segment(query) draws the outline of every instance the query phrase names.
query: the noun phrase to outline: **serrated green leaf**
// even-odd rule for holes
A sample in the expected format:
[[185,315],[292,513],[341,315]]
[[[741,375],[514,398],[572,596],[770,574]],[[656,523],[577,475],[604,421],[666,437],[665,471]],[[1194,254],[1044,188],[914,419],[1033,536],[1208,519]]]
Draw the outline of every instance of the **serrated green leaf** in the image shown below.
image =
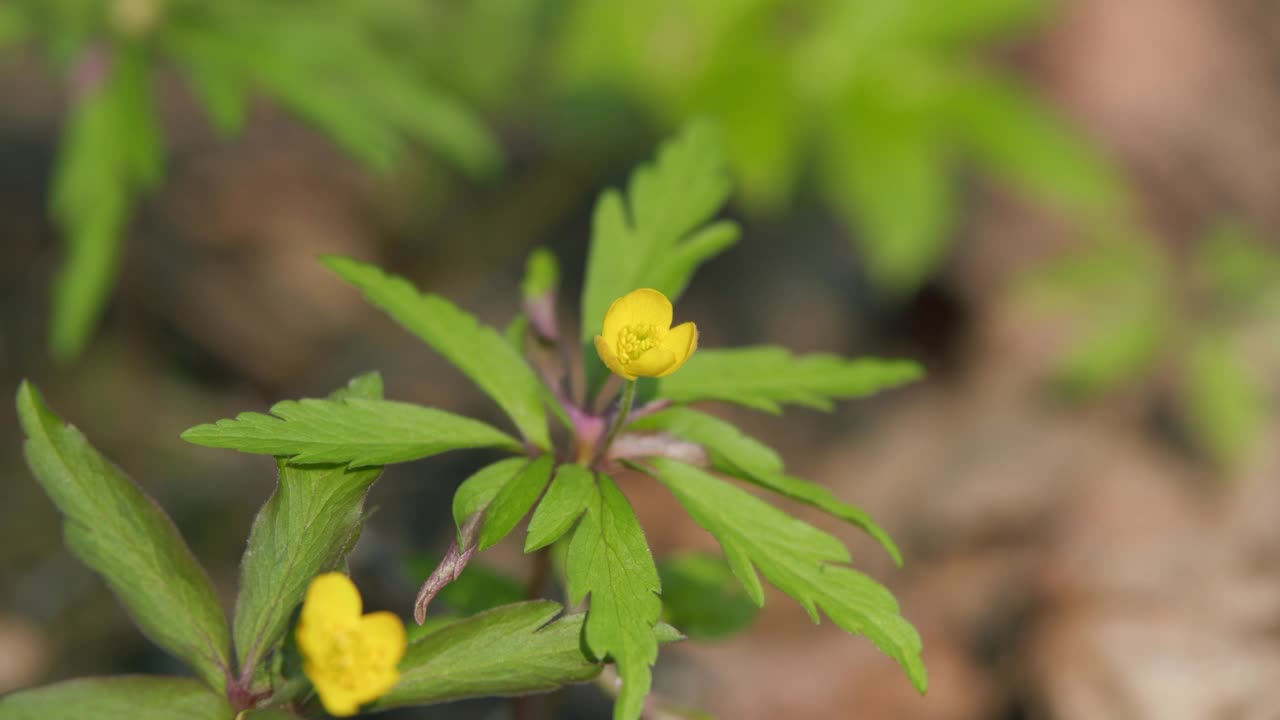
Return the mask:
[[24,447],[27,463],[64,517],[64,535],[72,552],[106,580],[141,629],[156,644],[190,664],[197,674],[216,689],[222,690],[230,673],[229,634],[226,620],[210,580],[165,512],[127,477],[88,444],[82,433],[58,419],[44,404],[36,389],[24,380],[17,395],[18,413],[27,439]]
[[484,551],[506,537],[529,511],[537,501],[550,480],[555,461],[552,456],[544,455],[527,464],[523,469],[502,486],[487,507],[485,519],[479,534],[478,549]]
[[593,474],[586,467],[576,464],[559,465],[550,487],[534,512],[529,525],[524,551],[529,553],[547,546],[556,541],[571,529],[586,508],[598,501]]
[[658,396],[682,403],[703,400],[719,400],[773,413],[779,413],[784,402],[825,410],[832,408],[832,399],[848,399],[862,397],[918,380],[923,374],[922,368],[913,361],[864,358],[848,360],[833,355],[821,354],[794,356],[783,347],[763,346],[724,350],[698,350],[678,372],[658,380]]
[[515,457],[498,461],[482,468],[469,477],[460,485],[453,498],[452,509],[456,525],[460,533],[468,519],[476,513],[485,510],[505,485],[509,483],[530,461],[524,457]]
[[686,553],[665,559],[658,565],[663,591],[664,619],[696,640],[714,640],[724,638],[744,630],[756,617],[758,609],[736,580],[732,570],[722,558],[702,553]]
[[301,601],[311,580],[319,574],[340,568],[359,536],[365,519],[364,503],[368,490],[381,474],[381,467],[350,470],[342,466],[303,468],[280,462],[279,485],[260,511],[253,524],[241,566],[241,580],[234,621],[234,635],[240,668],[257,668],[263,657],[274,651],[287,629],[291,614]]
[[562,606],[550,601],[532,601],[497,608],[454,623],[411,644],[400,666],[401,680],[374,705],[375,709],[443,702],[475,697],[513,695],[552,690],[567,684],[589,680],[600,672],[601,667],[584,656],[580,646],[582,615],[570,615],[551,622]]
[[1197,442],[1217,464],[1226,468],[1236,468],[1259,446],[1269,413],[1267,397],[1261,385],[1241,362],[1236,350],[1221,334],[1210,332],[1196,342],[1189,355],[1182,379],[1182,390],[1189,426]]
[[781,457],[769,447],[742,432],[735,426],[718,418],[689,408],[673,407],[643,418],[629,427],[639,430],[663,430],[703,446],[709,454],[715,468],[790,498],[810,505],[849,522],[875,538],[901,568],[903,561],[900,551],[888,533],[875,523],[865,511],[841,501],[826,487],[785,474]]
[[541,449],[550,449],[549,429],[542,403],[539,379],[522,357],[493,329],[480,324],[475,318],[439,296],[419,293],[411,284],[402,278],[385,273],[376,267],[338,256],[326,256],[323,260],[333,271],[360,290],[369,301],[386,312],[401,325],[439,352],[469,377],[502,407],[527,439]]
[[698,266],[735,243],[739,231],[735,224],[724,221],[706,225],[727,199],[730,189],[718,138],[709,124],[693,124],[660,148],[655,164],[639,167],[631,177],[625,200],[616,190],[605,191],[596,205],[582,301],[582,339],[587,342],[600,331],[607,306],[622,295],[642,287],[656,288],[675,303]]
[[491,447],[517,451],[523,448],[516,440],[485,423],[436,409],[398,402],[349,397],[344,401],[309,399],[279,402],[270,409],[271,415],[249,412],[236,417],[194,427],[183,433],[182,439],[208,447],[235,449],[241,452],[287,456],[293,464],[346,464],[354,468],[389,464],[423,458],[454,449]]
[[203,683],[190,678],[131,675],[76,679],[12,693],[0,698],[0,718],[7,720],[169,720],[231,720],[237,716],[226,698]]
[[820,608],[840,627],[853,634],[864,634],[904,668],[916,688],[923,693],[927,687],[927,672],[920,656],[922,647],[918,632],[901,616],[897,602],[888,590],[870,578],[843,564],[849,561],[848,551],[836,538],[794,518],[746,492],[695,467],[663,458],[649,460],[658,477],[673,493],[699,525],[711,532],[719,541],[733,570],[759,605],[764,601],[754,569],[758,568],[770,582],[802,604],[816,623]]
[[599,495],[587,509],[570,542],[567,559],[570,601],[576,605],[590,595],[591,602],[583,634],[586,647],[599,659],[611,658],[616,664],[623,684],[614,709],[614,720],[639,720],[652,681],[651,668],[657,658],[658,642],[653,630],[661,615],[660,579],[642,529],[627,499],[607,475],[598,474]]

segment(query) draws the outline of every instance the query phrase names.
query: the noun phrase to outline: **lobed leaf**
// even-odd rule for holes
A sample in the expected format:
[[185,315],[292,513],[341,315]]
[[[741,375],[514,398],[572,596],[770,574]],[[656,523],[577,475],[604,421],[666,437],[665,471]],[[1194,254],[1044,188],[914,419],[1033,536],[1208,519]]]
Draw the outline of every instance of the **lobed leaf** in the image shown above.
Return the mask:
[[639,167],[632,176],[625,197],[613,189],[604,193],[596,205],[582,301],[582,339],[587,342],[601,329],[606,309],[615,299],[642,286],[657,289],[675,303],[699,265],[732,245],[738,237],[738,226],[729,222],[707,224],[728,198],[730,187],[717,134],[708,124],[693,124],[660,148],[655,164]]
[[221,691],[230,672],[228,625],[210,580],[163,509],[90,445],[81,433],[55,416],[45,405],[37,390],[24,380],[17,394],[18,413],[27,438],[24,447],[27,461],[44,489],[64,516],[64,535],[72,552],[103,577],[134,618],[141,631],[161,647],[188,663],[204,681]]
[[0,718],[7,720],[141,720],[232,720],[237,715],[225,697],[205,684],[190,678],[131,675],[76,679],[16,692],[0,697]]
[[562,608],[555,602],[538,600],[496,608],[453,623],[410,644],[402,663],[400,681],[374,705],[374,709],[443,702],[475,697],[513,695],[552,690],[567,684],[591,679],[600,672],[601,666],[586,658],[580,646],[582,615],[571,615],[552,621]]
[[436,409],[405,403],[348,396],[346,400],[312,399],[279,402],[270,409],[271,415],[249,412],[236,417],[194,427],[184,432],[181,437],[190,442],[208,447],[236,449],[242,452],[287,456],[293,464],[343,464],[355,468],[383,465],[423,458],[454,449],[490,447],[519,451],[522,446],[511,437],[482,422]]
[[652,682],[651,667],[657,659],[658,641],[654,629],[661,616],[660,579],[642,529],[627,499],[607,475],[599,474],[599,494],[588,507],[569,544],[566,565],[571,603],[578,604],[589,596],[591,601],[582,636],[586,647],[599,659],[611,658],[616,664],[623,684],[614,709],[614,720],[639,720]]
[[657,396],[683,403],[705,400],[719,400],[773,413],[779,413],[784,402],[825,410],[832,408],[832,400],[863,397],[917,380],[923,376],[923,369],[914,361],[867,358],[848,360],[833,355],[819,354],[796,357],[782,347],[762,346],[725,350],[698,350],[677,373],[658,379]]
[[584,466],[576,464],[564,464],[557,468],[555,477],[545,495],[535,510],[529,525],[524,551],[528,553],[552,544],[569,531],[589,506],[598,501],[597,492],[592,472]]
[[816,623],[821,609],[841,628],[855,634],[864,634],[882,650],[900,664],[921,694],[927,689],[927,672],[921,658],[922,644],[918,633],[900,613],[896,600],[884,586],[845,565],[849,560],[848,551],[836,538],[794,518],[754,496],[693,466],[660,457],[649,460],[655,476],[668,487],[693,518],[718,539],[734,572],[756,604],[763,605],[764,595],[756,572],[757,568],[770,582],[802,604]]
[[431,346],[469,377],[502,407],[525,437],[536,446],[545,450],[550,448],[549,430],[543,405],[540,380],[514,347],[508,344],[499,333],[437,295],[420,293],[405,279],[385,273],[376,267],[338,256],[328,256],[322,259],[333,271],[362,292],[369,301],[386,312],[401,325]]
[[751,482],[759,486],[817,508],[849,522],[870,535],[880,543],[900,568],[903,562],[901,552],[888,533],[875,523],[864,510],[840,500],[827,487],[785,474],[782,458],[769,447],[742,432],[732,424],[710,415],[686,407],[672,407],[644,418],[629,427],[642,430],[663,430],[700,445],[707,450],[716,469]]
[[500,488],[486,508],[486,515],[478,537],[478,548],[481,552],[496,544],[508,535],[535,504],[550,480],[554,465],[554,458],[549,455],[544,455],[531,461]]

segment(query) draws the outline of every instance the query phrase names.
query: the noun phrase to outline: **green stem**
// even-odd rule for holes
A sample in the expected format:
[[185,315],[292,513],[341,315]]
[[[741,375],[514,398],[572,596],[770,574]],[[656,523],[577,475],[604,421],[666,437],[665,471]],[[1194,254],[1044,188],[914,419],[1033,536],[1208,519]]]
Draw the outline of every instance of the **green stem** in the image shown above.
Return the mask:
[[631,379],[624,388],[622,403],[618,414],[603,443],[598,447],[593,465],[605,457],[613,442],[627,422],[636,395],[638,382]]

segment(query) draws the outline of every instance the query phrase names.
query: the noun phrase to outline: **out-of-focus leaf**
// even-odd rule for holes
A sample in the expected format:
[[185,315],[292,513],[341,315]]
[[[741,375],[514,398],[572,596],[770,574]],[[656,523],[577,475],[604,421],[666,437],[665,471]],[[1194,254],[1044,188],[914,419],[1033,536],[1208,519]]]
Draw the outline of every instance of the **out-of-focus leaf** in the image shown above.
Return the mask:
[[[90,85],[69,118],[53,181],[52,213],[66,234],[67,256],[55,279],[50,341],[53,354],[64,361],[76,356],[83,349],[99,319],[115,281],[121,238],[135,194],[158,181],[163,163],[162,136],[152,108],[149,61],[139,48],[123,45],[112,56],[100,49],[89,49],[79,61]],[[102,78],[92,78],[95,72],[103,74]]]
[[745,629],[756,617],[758,608],[746,594],[723,559],[703,553],[687,553],[664,559],[658,566],[663,588],[664,619],[695,640],[713,640],[727,637]]
[[436,350],[468,376],[502,407],[527,439],[540,448],[550,449],[549,429],[542,403],[541,382],[519,353],[495,331],[443,298],[433,294],[422,294],[403,278],[385,273],[376,267],[338,256],[327,256],[322,260],[337,274],[360,290],[371,303],[388,313],[396,321]]
[[840,500],[826,487],[785,474],[781,457],[769,447],[742,432],[735,426],[716,417],[685,407],[675,407],[661,411],[632,424],[631,429],[664,430],[672,434],[699,444],[707,450],[716,469],[749,481],[757,485],[817,508],[849,522],[870,535],[880,543],[900,568],[903,562],[901,552],[887,532],[874,522],[864,510]]
[[1091,147],[1056,114],[1005,78],[989,73],[974,76],[956,84],[944,107],[956,133],[970,146],[977,160],[1013,184],[1051,202],[1078,217],[1089,218],[1096,223],[1104,220],[1119,207],[1123,194],[1121,181],[1096,150]]
[[0,5],[0,49],[6,49],[10,46],[22,42],[29,32],[28,19],[22,7],[12,3]]
[[927,690],[927,673],[921,657],[922,645],[919,634],[901,614],[896,600],[885,587],[847,565],[849,552],[836,538],[792,517],[756,497],[694,467],[663,458],[649,459],[657,477],[669,488],[694,519],[717,538],[735,575],[758,606],[763,604],[764,596],[756,568],[775,585],[802,604],[816,623],[820,607],[838,626],[853,634],[864,634],[901,665],[919,692]]
[[220,691],[231,671],[228,625],[208,576],[190,551],[176,527],[160,507],[119,470],[93,449],[78,430],[65,424],[46,407],[35,388],[25,382],[18,389],[17,410],[27,438],[24,448],[29,466],[64,517],[64,536],[73,553],[105,579],[144,633],[163,648],[190,664],[200,677]]
[[570,541],[567,559],[570,601],[576,605],[590,596],[590,606],[582,636],[585,646],[599,659],[611,658],[617,665],[623,684],[614,709],[614,720],[639,720],[652,682],[651,667],[657,659],[658,643],[654,628],[661,615],[660,579],[642,529],[627,499],[607,475],[597,474],[599,494],[588,508]]
[[1226,309],[1247,314],[1258,312],[1267,294],[1280,292],[1280,254],[1272,251],[1240,225],[1228,222],[1221,222],[1210,230],[1202,240],[1196,258],[1196,267],[1202,271],[1211,297],[1207,300]]
[[545,248],[540,247],[531,252],[527,260],[524,278],[521,285],[522,295],[526,302],[537,300],[556,290],[559,284],[559,265],[555,255]]
[[944,258],[955,210],[950,165],[952,158],[937,127],[936,109],[927,105],[903,107],[884,90],[861,88],[841,104],[826,137],[827,151],[822,158],[827,195],[836,209],[861,231],[857,240],[875,279],[894,291],[906,291],[916,288]]
[[1269,413],[1267,397],[1260,384],[1240,361],[1237,352],[1223,335],[1209,331],[1193,346],[1186,362],[1182,379],[1183,395],[1188,424],[1196,441],[1216,463],[1227,468],[1237,467],[1259,446]]
[[236,449],[242,452],[288,456],[293,464],[346,464],[354,468],[389,464],[423,458],[453,449],[491,447],[520,451],[521,445],[511,437],[482,422],[436,409],[398,402],[349,397],[344,401],[309,399],[279,402],[272,407],[270,415],[251,412],[191,428],[182,434],[183,440],[208,447]]
[[917,380],[924,374],[922,368],[913,361],[864,358],[849,360],[832,355],[818,354],[797,357],[781,347],[762,346],[725,350],[706,349],[697,351],[679,371],[658,380],[658,396],[685,403],[703,400],[719,400],[773,413],[780,413],[782,403],[792,403],[823,410],[831,409],[833,399],[850,399],[869,395]]
[[237,716],[226,698],[206,685],[191,678],[125,675],[119,676],[76,679],[12,693],[0,698],[0,718],[7,720],[171,720],[231,720]]

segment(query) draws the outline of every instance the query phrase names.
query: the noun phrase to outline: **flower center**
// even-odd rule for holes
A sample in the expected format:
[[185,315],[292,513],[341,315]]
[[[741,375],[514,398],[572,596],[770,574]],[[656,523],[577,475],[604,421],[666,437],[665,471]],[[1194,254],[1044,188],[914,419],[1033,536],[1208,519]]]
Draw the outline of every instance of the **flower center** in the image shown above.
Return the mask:
[[376,683],[376,678],[388,663],[385,657],[370,646],[355,625],[337,630],[332,636],[327,651],[317,659],[325,674],[331,682],[345,688],[348,692],[358,693],[366,690]]
[[625,326],[619,331],[617,345],[617,353],[620,363],[625,367],[651,349],[659,344],[658,329],[654,324],[635,324]]

